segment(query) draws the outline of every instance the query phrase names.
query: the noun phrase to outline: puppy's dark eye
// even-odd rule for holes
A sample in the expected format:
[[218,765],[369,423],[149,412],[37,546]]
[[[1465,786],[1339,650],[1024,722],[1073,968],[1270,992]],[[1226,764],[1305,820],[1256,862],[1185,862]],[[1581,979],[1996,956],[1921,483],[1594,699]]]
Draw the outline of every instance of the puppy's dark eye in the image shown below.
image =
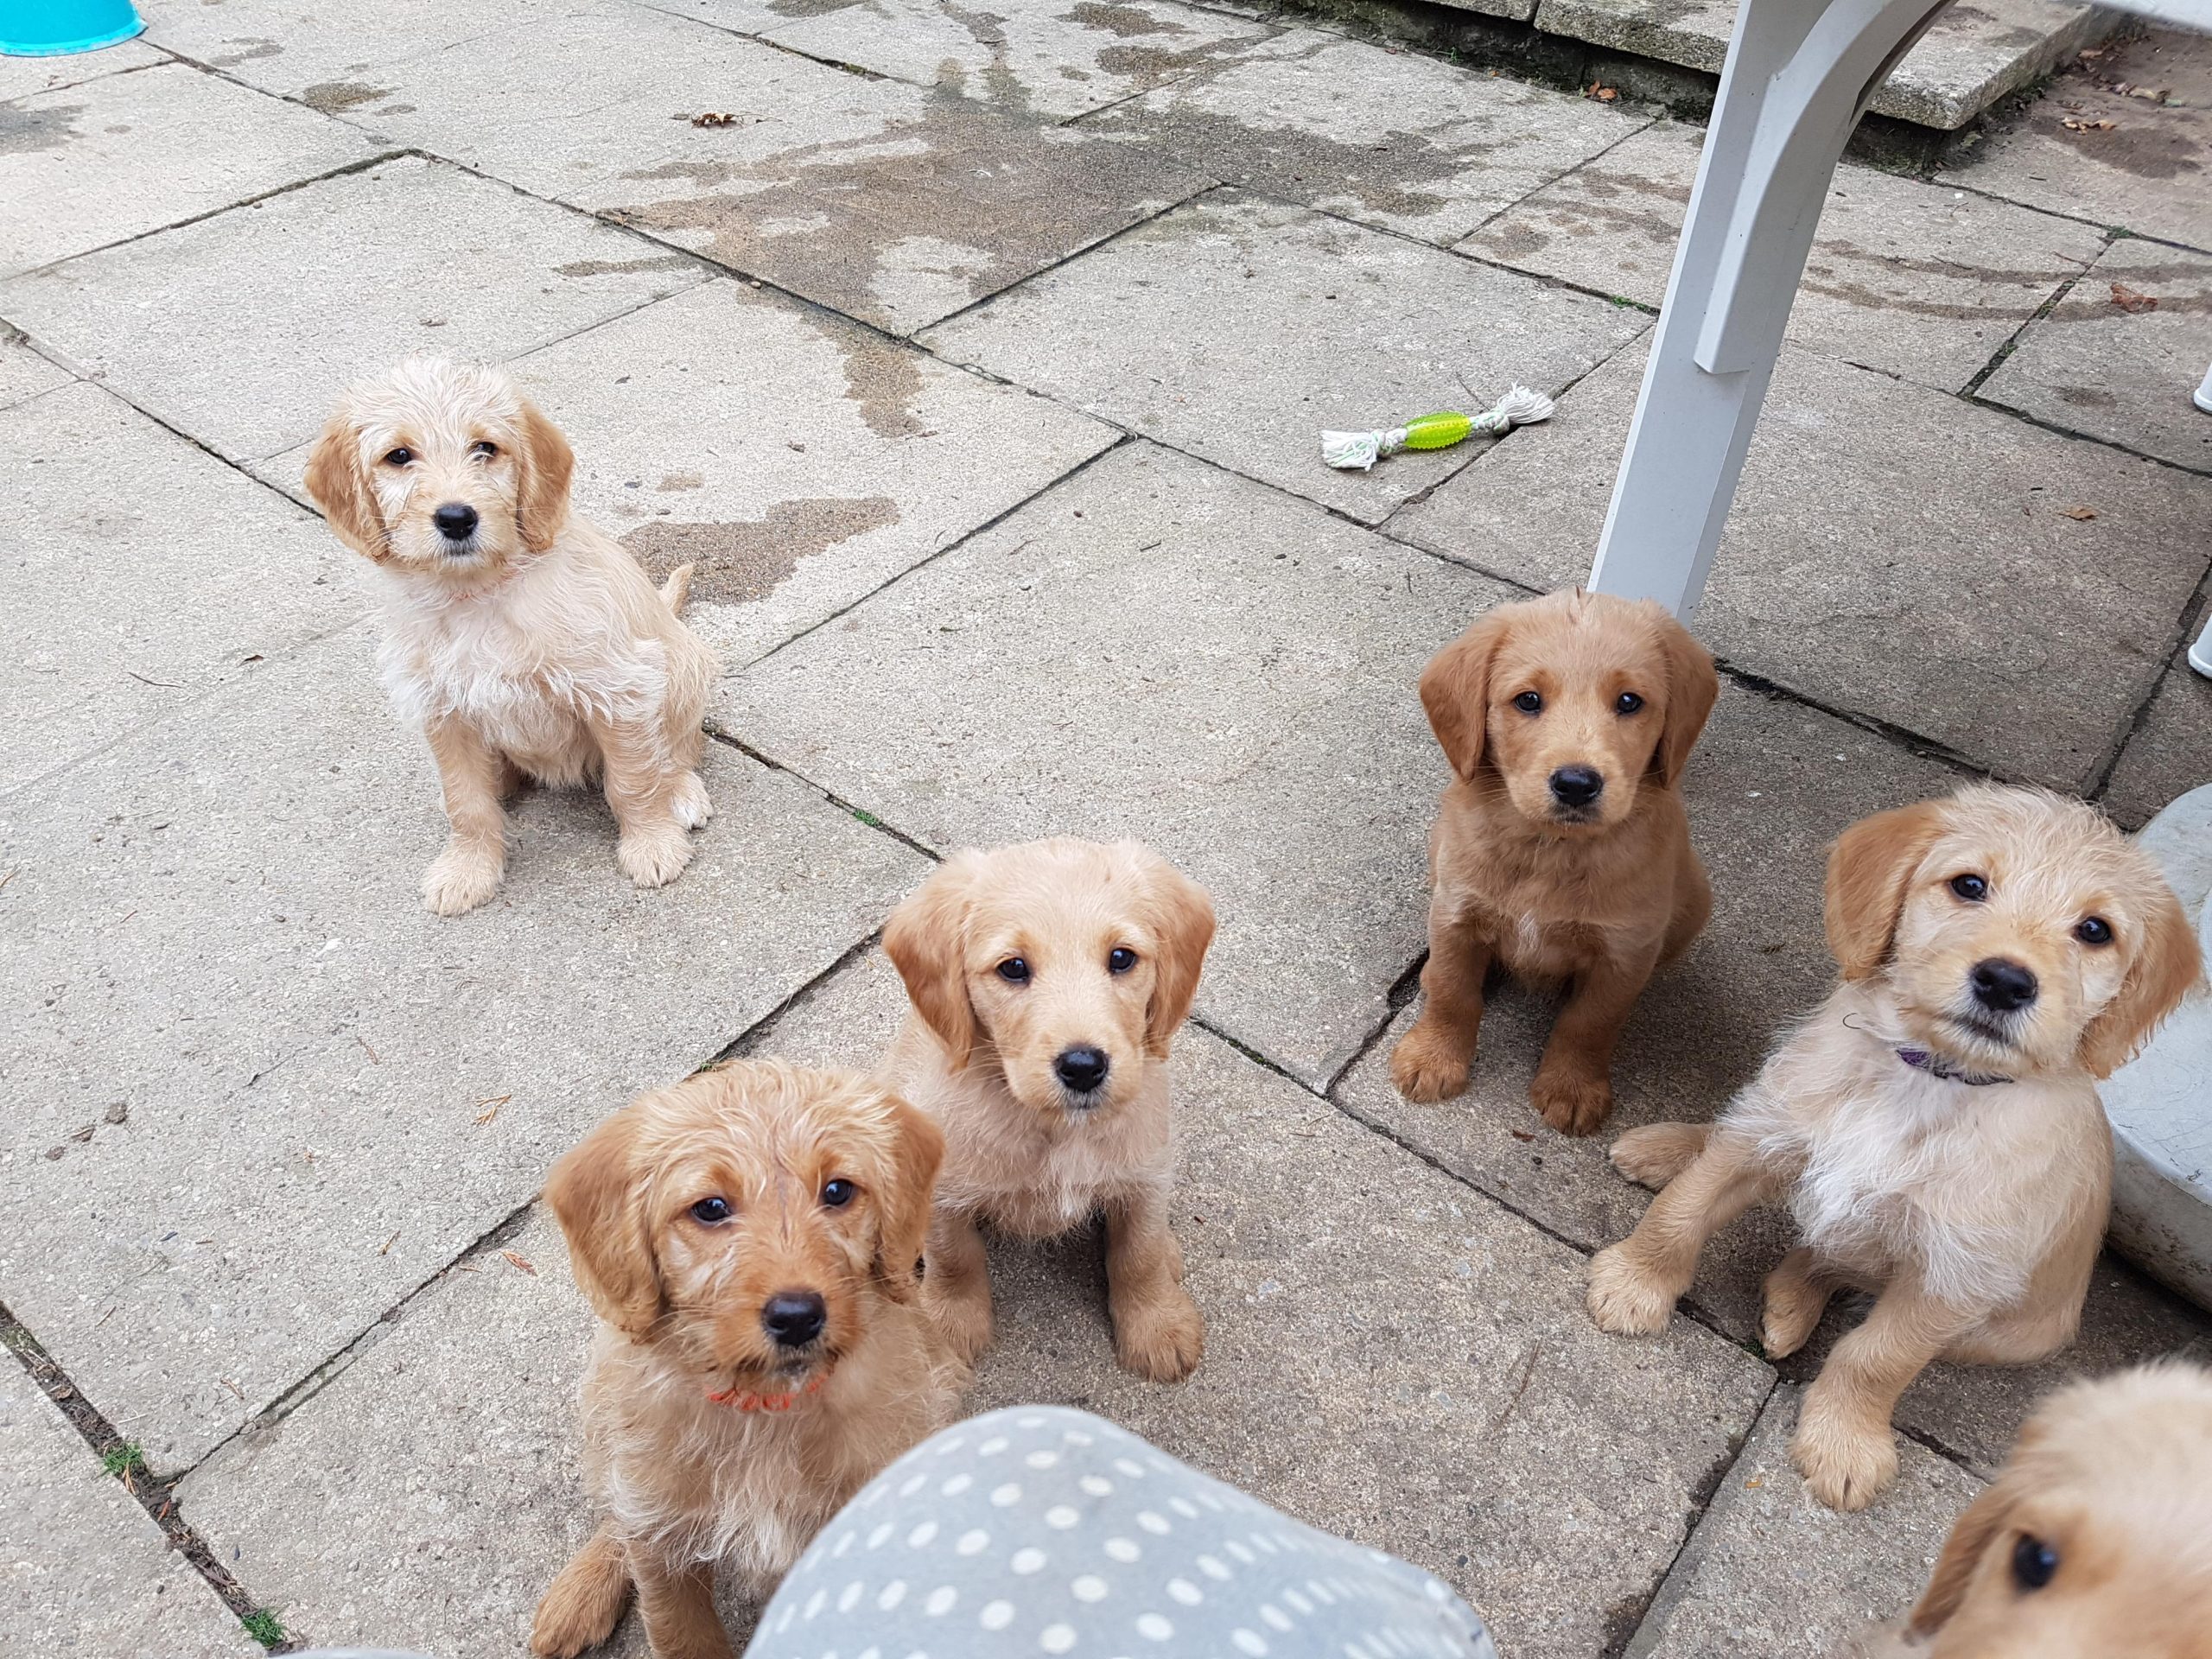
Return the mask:
[[849,1204],[858,1191],[852,1182],[841,1178],[831,1179],[823,1185],[820,1197],[823,1206],[830,1208],[841,1208]]
[[1623,692],[1617,697],[1615,704],[1616,713],[1624,715],[1631,715],[1644,706],[1644,700],[1640,695],[1631,692]]
[[496,456],[499,452],[496,446],[489,441],[479,441],[471,445],[470,454],[487,459]]
[[1116,975],[1124,973],[1134,968],[1137,961],[1136,952],[1125,947],[1116,947],[1110,951],[1108,959],[1109,970]]
[[403,447],[388,451],[383,458],[385,463],[397,467],[406,467],[414,458],[411,449]]
[[1512,698],[1513,706],[1525,714],[1533,715],[1539,713],[1544,706],[1541,696],[1535,691],[1525,691]]
[[2012,1557],[2012,1572],[2016,1584],[2024,1591],[2031,1592],[2041,1589],[2050,1584],[2060,1566],[2060,1558],[2055,1548],[2034,1536],[2023,1534],[2018,1541]]
[[704,1225],[711,1226],[717,1225],[729,1219],[731,1213],[730,1206],[724,1198],[715,1196],[700,1200],[690,1206],[690,1212],[693,1218]]
[[2093,946],[2103,946],[2112,943],[2114,936],[2113,927],[2104,918],[2091,916],[2082,919],[2074,930],[2074,936],[2083,944]]
[[1970,902],[1979,902],[1987,896],[1987,881],[1981,874],[1968,873],[1954,876],[1948,884],[1951,891],[1960,899]]
[[1010,983],[1021,984],[1028,982],[1031,977],[1030,967],[1024,959],[1017,957],[1008,958],[998,963],[995,970],[1001,979]]

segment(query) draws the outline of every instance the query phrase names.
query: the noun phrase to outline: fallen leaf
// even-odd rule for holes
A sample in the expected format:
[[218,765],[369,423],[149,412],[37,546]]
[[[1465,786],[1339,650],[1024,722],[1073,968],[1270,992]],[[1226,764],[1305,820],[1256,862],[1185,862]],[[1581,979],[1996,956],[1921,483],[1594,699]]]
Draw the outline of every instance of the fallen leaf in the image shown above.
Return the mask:
[[1586,93],[1586,97],[1599,101],[1609,102],[1616,101],[1618,97],[1618,88],[1605,86],[1594,80]]
[[487,1107],[487,1109],[477,1115],[474,1121],[478,1125],[488,1124],[495,1118],[503,1106],[512,1100],[512,1093],[478,1101],[475,1104]]
[[2142,294],[2114,281],[2111,285],[2111,302],[2132,315],[2156,309],[2160,302],[2157,297]]
[[696,128],[715,128],[730,126],[737,124],[741,118],[734,112],[721,111],[705,111],[691,117],[690,124]]
[[2058,509],[2059,515],[2077,521],[2085,522],[2096,519],[2099,516],[2097,511],[2083,505]]
[[397,1230],[387,1240],[378,1251],[379,1255],[386,1255],[401,1235]]
[[1532,1141],[1535,1138],[1533,1133],[1517,1129],[1509,1129],[1510,1134],[1517,1141],[1525,1142]]
[[2109,130],[2114,128],[2115,124],[2108,118],[2088,120],[2068,118],[2062,124],[2067,130],[2080,132]]
[[533,1277],[537,1276],[537,1269],[526,1258],[512,1249],[504,1249],[499,1253],[510,1264],[529,1275]]

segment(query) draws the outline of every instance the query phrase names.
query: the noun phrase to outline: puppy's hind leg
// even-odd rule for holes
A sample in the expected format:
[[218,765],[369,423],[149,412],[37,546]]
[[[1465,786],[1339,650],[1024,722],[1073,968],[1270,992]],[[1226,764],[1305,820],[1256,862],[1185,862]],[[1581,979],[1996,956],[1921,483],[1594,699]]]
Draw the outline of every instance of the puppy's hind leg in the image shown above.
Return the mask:
[[543,1659],[571,1659],[611,1637],[630,1600],[632,1584],[626,1553],[608,1522],[604,1522],[561,1570],[539,1601],[530,1637],[531,1651]]
[[1615,1167],[1628,1179],[1655,1190],[1660,1189],[1690,1165],[1704,1149],[1711,1126],[1661,1122],[1625,1131],[1610,1147],[1609,1156]]
[[685,780],[695,775],[675,766],[652,720],[619,721],[594,727],[605,766],[604,793],[620,830],[616,861],[639,887],[658,887],[675,880],[690,863],[695,849],[677,805]]
[[1783,1359],[1800,1349],[1819,1323],[1835,1287],[1820,1271],[1813,1250],[1802,1245],[1791,1250],[1764,1280],[1761,1343],[1768,1360]]
[[982,1234],[973,1216],[939,1210],[934,1216],[925,1245],[922,1303],[941,1332],[952,1356],[969,1365],[989,1345],[992,1335],[991,1296],[987,1255]]
[[1739,1135],[1713,1135],[1696,1160],[1666,1185],[1628,1239],[1599,1252],[1590,1263],[1587,1306],[1593,1321],[1602,1330],[1623,1335],[1657,1335],[1665,1329],[1675,1301],[1690,1286],[1703,1243],[1763,1196],[1770,1179],[1753,1160],[1756,1143]]

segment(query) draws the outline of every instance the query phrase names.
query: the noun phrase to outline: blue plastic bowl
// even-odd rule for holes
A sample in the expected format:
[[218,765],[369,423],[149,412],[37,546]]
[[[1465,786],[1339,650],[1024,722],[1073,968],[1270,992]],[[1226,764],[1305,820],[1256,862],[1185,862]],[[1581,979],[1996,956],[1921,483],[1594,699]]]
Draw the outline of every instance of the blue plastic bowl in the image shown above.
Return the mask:
[[0,54],[36,57],[83,53],[114,44],[137,35],[145,27],[130,0],[0,0]]

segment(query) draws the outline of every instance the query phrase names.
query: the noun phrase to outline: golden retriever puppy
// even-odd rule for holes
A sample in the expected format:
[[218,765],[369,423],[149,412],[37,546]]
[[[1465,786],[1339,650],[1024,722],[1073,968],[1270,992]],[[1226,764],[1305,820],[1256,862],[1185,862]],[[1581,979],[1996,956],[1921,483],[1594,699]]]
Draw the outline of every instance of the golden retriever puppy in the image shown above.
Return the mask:
[[1712,1125],[1656,1124],[1628,1132],[1611,1150],[1617,1167],[1662,1190],[1633,1233],[1592,1260],[1587,1305],[1604,1330],[1645,1335],[1662,1330],[1708,1236],[1755,1203],[1787,1198],[1803,1238],[1766,1280],[1763,1341],[1771,1358],[1802,1346],[1840,1286],[1878,1294],[1866,1320],[1839,1343],[1805,1399],[1791,1452],[1815,1496],[1834,1508],[1862,1508],[1893,1478],[1897,1462],[1889,1422],[1897,1396],[1931,1360],[2024,1363],[2072,1339],[2109,1211],[2110,1137],[2094,1083],[2122,1064],[2199,977],[2199,950],[2182,909],[2154,862],[2093,808],[2038,790],[1976,785],[1854,824],[1832,850],[1826,894],[1826,929],[1843,977]]
[[503,800],[524,778],[555,785],[599,781],[620,829],[617,862],[639,887],[660,887],[680,874],[693,855],[689,834],[713,815],[698,768],[705,698],[721,669],[711,651],[679,620],[690,567],[657,590],[626,550],[569,510],[573,454],[559,430],[497,370],[417,358],[349,391],[310,454],[305,485],[338,536],[378,572],[383,614],[382,672],[398,709],[423,729],[438,769],[451,838],[423,880],[423,902],[438,915],[455,915],[485,903],[498,887],[505,864]]
[[2068,1387],[2048,1399],[2028,1424],[2002,1472],[1955,1523],[1924,1593],[1908,1618],[1843,1649],[1859,1656],[1923,1655],[1927,1659],[2212,1659],[2212,1375],[2186,1363],[2164,1363]]
[[1430,842],[1429,956],[1421,976],[1424,1009],[1391,1055],[1392,1081],[1408,1100],[1433,1103],[1462,1092],[1476,1052],[1486,976],[1494,962],[1526,980],[1570,985],[1531,1086],[1532,1102],[1548,1123],[1565,1135],[1592,1134],[1611,1113],[1611,1061],[1621,1027],[1655,968],[1682,953],[1703,927],[1711,908],[1707,880],[1692,846],[1679,786],[1688,759],[1719,694],[1712,658],[1660,605],[1574,590],[1496,607],[1428,663],[1419,688],[1433,733],[1457,776],[1444,792]]
[[957,1355],[971,1360],[991,1339],[990,1293],[981,1224],[1017,1236],[1052,1237],[1105,1215],[1109,1307],[1120,1363],[1154,1381],[1185,1377],[1202,1357],[1204,1322],[1183,1283],[1183,1257],[1167,1216],[1176,1165],[1166,1062],[1172,1036],[1188,1015],[1216,923],[1208,895],[1157,855],[1133,842],[1106,845],[1065,838],[953,855],[892,914],[883,941],[913,1007],[879,1070],[883,1081],[942,1124],[948,1146],[927,1251],[926,1296]]
[[737,1061],[644,1095],[604,1121],[555,1166],[544,1194],[569,1243],[575,1276],[600,1318],[581,1391],[587,1483],[603,1520],[541,1599],[531,1639],[533,1653],[563,1659],[607,1639],[635,1586],[652,1649],[661,1659],[728,1659],[732,1649],[712,1600],[718,1564],[764,1597],[822,1526],[869,1478],[950,1418],[959,1374],[919,1306],[918,1272],[944,1141],[932,1120],[863,1078],[770,1061]]

